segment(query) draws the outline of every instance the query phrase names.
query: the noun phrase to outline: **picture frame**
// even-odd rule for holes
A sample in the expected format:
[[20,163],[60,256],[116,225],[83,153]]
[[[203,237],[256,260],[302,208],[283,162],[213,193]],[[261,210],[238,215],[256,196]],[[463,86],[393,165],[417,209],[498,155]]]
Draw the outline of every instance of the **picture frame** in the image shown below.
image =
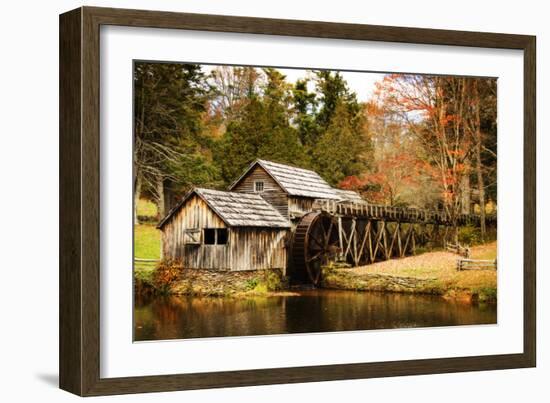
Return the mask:
[[[240,17],[87,7],[82,7],[60,15],[60,289],[59,293],[60,329],[60,388],[81,396],[88,396],[306,382],[520,368],[534,367],[536,363],[536,141],[536,41],[535,36],[366,25]],[[100,40],[100,27],[105,25],[298,37],[505,49],[523,50],[523,117],[524,165],[523,169],[524,203],[523,226],[523,353],[358,363],[146,376],[104,378],[100,376],[100,205]]]

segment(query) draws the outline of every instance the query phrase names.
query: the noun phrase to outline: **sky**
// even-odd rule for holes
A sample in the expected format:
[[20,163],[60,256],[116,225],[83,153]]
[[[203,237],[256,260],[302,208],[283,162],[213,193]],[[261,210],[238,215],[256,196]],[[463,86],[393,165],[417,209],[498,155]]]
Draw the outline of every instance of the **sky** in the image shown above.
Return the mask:
[[[362,102],[369,100],[371,97],[375,88],[375,82],[382,80],[385,74],[364,72],[356,72],[340,71],[341,74],[348,84],[349,89],[356,93],[359,101]],[[286,76],[286,82],[294,83],[299,79],[307,77],[309,71],[302,69],[288,69],[278,68],[277,70]],[[203,71],[209,72],[217,66],[214,65],[203,65]],[[315,83],[309,82],[309,90],[313,91]]]
[[[357,94],[358,100],[362,102],[369,100],[373,93],[375,86],[374,87],[375,82],[382,80],[385,74],[364,72],[354,72],[340,71],[341,74],[347,82],[350,89]],[[287,77],[287,81],[295,83],[297,79],[304,78],[307,74],[307,70],[291,69],[277,69]],[[314,83],[310,83],[311,86],[309,90],[313,90]]]

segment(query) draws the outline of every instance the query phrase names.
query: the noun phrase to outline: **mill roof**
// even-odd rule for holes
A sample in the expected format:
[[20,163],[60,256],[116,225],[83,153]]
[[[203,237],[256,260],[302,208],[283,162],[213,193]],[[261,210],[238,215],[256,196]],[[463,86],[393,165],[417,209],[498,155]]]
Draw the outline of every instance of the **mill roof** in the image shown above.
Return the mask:
[[337,192],[316,172],[306,169],[265,160],[258,159],[252,163],[244,173],[230,186],[230,190],[234,188],[254,167],[258,165],[264,169],[279,185],[288,195],[314,198],[321,199],[339,199]]
[[290,227],[289,221],[282,216],[274,207],[257,194],[240,193],[200,188],[195,188],[185,196],[179,204],[173,208],[163,220],[158,224],[158,228],[162,228],[170,219],[185,203],[191,196],[195,194],[203,200],[228,226],[257,227],[286,228]]
[[334,189],[339,196],[343,201],[348,201],[357,202],[361,203],[361,202],[365,203],[365,200],[356,192],[352,190],[336,189]]
[[256,159],[244,172],[229,188],[231,190],[256,166],[262,167],[279,185],[288,195],[314,198],[319,199],[344,200],[348,201],[365,202],[356,191],[338,189],[331,187],[319,174],[314,171],[266,160]]

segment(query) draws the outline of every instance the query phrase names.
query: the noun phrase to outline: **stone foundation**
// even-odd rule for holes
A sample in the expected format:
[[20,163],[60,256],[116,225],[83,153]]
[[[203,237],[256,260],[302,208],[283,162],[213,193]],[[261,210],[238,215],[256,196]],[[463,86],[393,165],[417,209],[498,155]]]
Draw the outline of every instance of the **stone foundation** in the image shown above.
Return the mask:
[[179,277],[170,288],[170,293],[176,295],[199,295],[226,296],[242,294],[246,293],[251,294],[260,294],[272,291],[280,290],[285,288],[286,282],[280,270],[275,269],[271,270],[251,271],[223,271],[196,269],[182,269]]

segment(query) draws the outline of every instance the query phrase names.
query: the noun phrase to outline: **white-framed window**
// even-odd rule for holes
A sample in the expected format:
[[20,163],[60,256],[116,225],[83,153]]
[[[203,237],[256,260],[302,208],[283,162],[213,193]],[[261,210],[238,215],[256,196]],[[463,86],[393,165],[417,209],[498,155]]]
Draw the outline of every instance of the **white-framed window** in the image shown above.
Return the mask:
[[264,181],[255,181],[254,184],[254,190],[256,193],[260,193],[264,191]]

